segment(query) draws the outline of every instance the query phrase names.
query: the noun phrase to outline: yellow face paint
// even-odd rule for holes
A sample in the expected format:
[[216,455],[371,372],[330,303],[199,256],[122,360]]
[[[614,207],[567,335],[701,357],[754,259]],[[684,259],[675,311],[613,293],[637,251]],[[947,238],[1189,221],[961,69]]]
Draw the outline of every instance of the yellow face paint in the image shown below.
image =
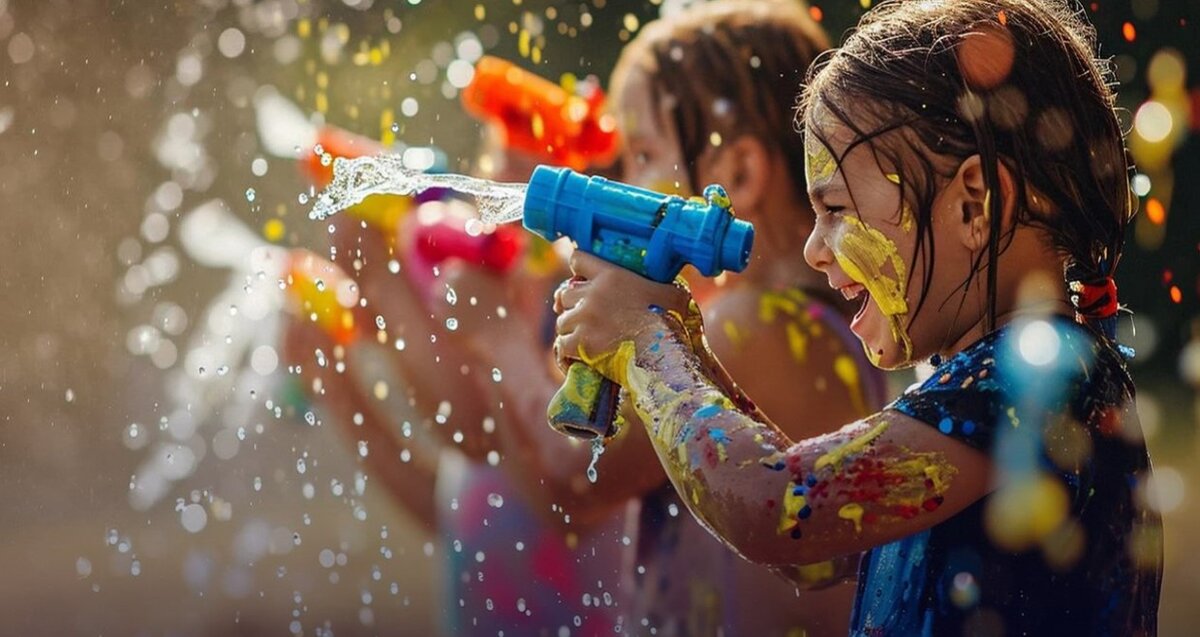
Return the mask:
[[[910,205],[907,201],[902,199],[901,204],[900,226],[905,233],[911,232],[915,224],[915,216]],[[884,175],[889,181],[898,186],[901,184],[900,174],[895,173],[888,173]]]
[[[906,296],[907,268],[894,243],[879,231],[852,215],[842,217],[843,227],[832,247],[836,261],[850,278],[866,287],[873,301],[890,324],[892,338],[903,346],[905,360],[911,359],[912,345],[904,325],[908,310]],[[867,348],[867,353],[876,364],[878,355]]]
[[828,181],[833,176],[837,169],[837,164],[828,148],[812,134],[806,134],[805,146],[806,150],[805,159],[805,177],[810,188]]

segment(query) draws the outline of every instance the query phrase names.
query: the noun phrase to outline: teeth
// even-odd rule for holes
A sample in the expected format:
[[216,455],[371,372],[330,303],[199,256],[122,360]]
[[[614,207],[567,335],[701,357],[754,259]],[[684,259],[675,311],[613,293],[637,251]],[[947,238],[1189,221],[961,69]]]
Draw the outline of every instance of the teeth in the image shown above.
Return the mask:
[[839,289],[846,300],[853,300],[859,297],[865,290],[865,289],[861,284],[852,284]]

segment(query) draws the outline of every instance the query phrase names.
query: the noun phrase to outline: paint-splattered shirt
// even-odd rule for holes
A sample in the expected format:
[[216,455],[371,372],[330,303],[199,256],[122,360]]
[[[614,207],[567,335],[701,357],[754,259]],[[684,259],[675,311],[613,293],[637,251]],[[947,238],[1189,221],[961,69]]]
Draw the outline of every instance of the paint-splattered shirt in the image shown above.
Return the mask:
[[445,553],[445,598],[439,610],[444,634],[489,637],[590,636],[611,635],[625,623],[621,613],[628,607],[628,587],[623,584],[622,557],[626,545],[622,540],[624,517],[618,512],[610,522],[572,536],[540,514],[501,468],[475,463],[447,454],[440,463],[437,489],[439,502],[438,521]]
[[911,388],[889,407],[938,429],[942,433],[990,455],[1003,486],[936,527],[870,551],[862,561],[851,635],[1155,635],[1161,573],[1161,522],[1157,514],[1140,506],[1134,495],[1138,484],[1149,476],[1149,461],[1133,406],[1133,387],[1121,356],[1109,343],[1098,341],[1088,329],[1062,318],[1016,324],[1000,329],[941,364],[927,381]]

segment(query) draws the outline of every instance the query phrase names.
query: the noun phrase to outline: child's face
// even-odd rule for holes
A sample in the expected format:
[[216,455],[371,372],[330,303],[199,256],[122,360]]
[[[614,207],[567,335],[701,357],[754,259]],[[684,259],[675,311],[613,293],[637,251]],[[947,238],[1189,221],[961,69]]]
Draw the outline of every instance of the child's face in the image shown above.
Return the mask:
[[[954,341],[964,328],[975,323],[979,316],[967,316],[964,307],[977,308],[978,304],[962,303],[961,279],[950,276],[933,277],[926,292],[924,288],[925,270],[923,259],[913,259],[919,241],[912,207],[901,201],[900,178],[891,166],[881,165],[867,142],[846,151],[855,137],[847,126],[829,117],[820,117],[825,111],[818,109],[815,121],[810,121],[806,138],[806,176],[817,221],[804,249],[808,265],[826,274],[832,288],[863,303],[850,325],[874,364],[887,370],[906,366],[932,355]],[[935,198],[931,223],[939,274],[968,272],[972,255],[961,243],[952,217],[953,201],[944,189]],[[924,292],[926,302],[916,321],[911,318]],[[813,132],[814,127],[829,144],[828,149]],[[840,166],[835,158],[843,155]]]
[[633,69],[628,74],[615,106],[624,141],[620,157],[621,181],[668,194],[683,194],[688,188],[688,175],[676,129],[670,118],[671,105],[668,98],[655,102],[651,82],[646,73],[639,69]]

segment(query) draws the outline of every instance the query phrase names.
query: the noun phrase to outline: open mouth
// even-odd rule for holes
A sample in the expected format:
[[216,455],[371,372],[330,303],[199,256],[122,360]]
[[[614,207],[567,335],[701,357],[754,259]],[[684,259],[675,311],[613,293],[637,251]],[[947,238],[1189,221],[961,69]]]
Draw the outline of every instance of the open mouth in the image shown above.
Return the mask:
[[862,284],[856,283],[852,283],[837,289],[847,301],[852,301],[856,299],[861,299],[861,304],[853,319],[852,323],[857,321],[862,318],[870,301],[870,295],[866,288]]

